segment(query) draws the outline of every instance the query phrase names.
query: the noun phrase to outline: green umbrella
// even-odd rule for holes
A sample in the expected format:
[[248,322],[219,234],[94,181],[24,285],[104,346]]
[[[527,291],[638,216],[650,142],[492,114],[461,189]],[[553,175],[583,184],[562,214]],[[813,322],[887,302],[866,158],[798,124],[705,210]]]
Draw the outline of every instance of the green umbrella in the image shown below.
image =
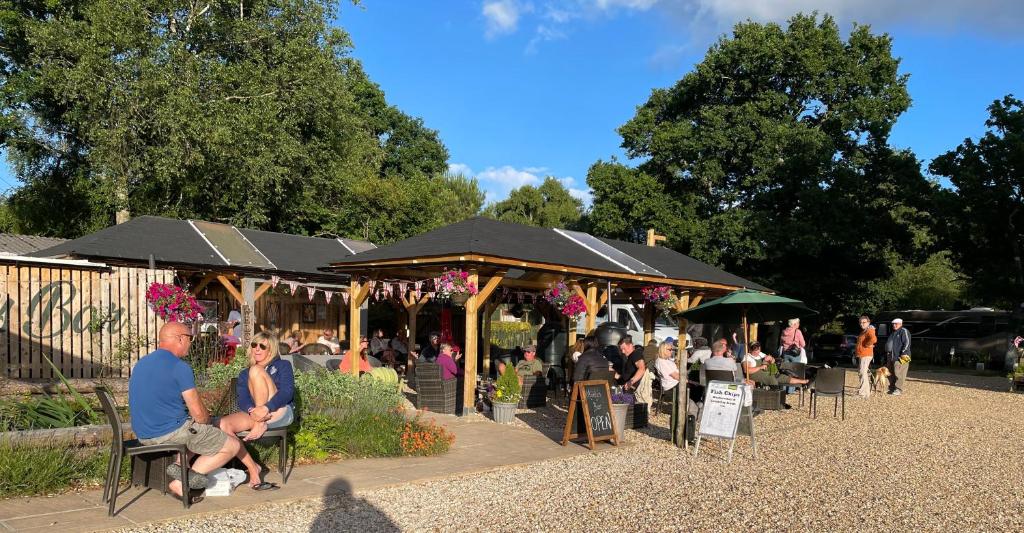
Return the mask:
[[755,323],[771,322],[814,315],[816,311],[810,309],[801,301],[775,295],[767,294],[747,289],[742,289],[677,314],[677,316],[696,323],[743,323],[745,328],[748,320]]

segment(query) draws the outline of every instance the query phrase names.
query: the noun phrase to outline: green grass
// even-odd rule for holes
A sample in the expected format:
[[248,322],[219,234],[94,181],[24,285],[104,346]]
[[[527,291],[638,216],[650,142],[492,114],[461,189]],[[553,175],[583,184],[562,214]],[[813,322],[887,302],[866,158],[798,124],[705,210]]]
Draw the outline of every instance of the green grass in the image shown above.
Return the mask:
[[[0,498],[48,494],[65,491],[69,488],[103,483],[109,458],[109,448],[77,448],[67,444],[12,443],[5,440],[0,442]],[[122,479],[127,479],[128,461],[122,464]]]

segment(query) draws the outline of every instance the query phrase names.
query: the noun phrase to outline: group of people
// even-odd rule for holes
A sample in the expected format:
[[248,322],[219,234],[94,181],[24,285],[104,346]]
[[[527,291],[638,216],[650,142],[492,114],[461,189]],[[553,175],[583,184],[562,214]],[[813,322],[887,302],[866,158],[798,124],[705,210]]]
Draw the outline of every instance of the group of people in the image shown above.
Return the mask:
[[[884,384],[888,394],[896,396],[902,395],[905,388],[907,375],[911,358],[910,354],[911,336],[908,330],[903,327],[903,322],[901,318],[894,318],[891,323],[892,330],[886,339],[885,354],[886,352],[885,367],[888,371],[889,383]],[[868,315],[862,315],[859,319],[861,331],[858,336],[854,355],[858,358],[860,383],[858,389],[858,396],[865,399],[871,396],[872,384],[870,369],[870,365],[874,358],[874,353],[877,337]]]
[[269,429],[288,426],[294,421],[294,374],[291,364],[279,358],[279,340],[269,333],[257,333],[249,345],[249,366],[238,374],[236,390],[238,411],[219,418],[212,417],[199,398],[192,367],[182,359],[188,354],[193,336],[189,328],[181,323],[169,322],[159,330],[157,349],[140,359],[133,369],[129,382],[129,404],[133,431],[143,445],[170,444],[184,444],[195,457],[188,479],[183,479],[183,469],[177,462],[168,466],[166,473],[173,479],[169,485],[169,490],[180,497],[187,497],[189,489],[204,489],[207,485],[207,474],[237,458],[247,470],[249,487],[255,490],[272,490],[280,487],[262,479],[262,471],[236,434],[246,431],[245,441],[258,439]]

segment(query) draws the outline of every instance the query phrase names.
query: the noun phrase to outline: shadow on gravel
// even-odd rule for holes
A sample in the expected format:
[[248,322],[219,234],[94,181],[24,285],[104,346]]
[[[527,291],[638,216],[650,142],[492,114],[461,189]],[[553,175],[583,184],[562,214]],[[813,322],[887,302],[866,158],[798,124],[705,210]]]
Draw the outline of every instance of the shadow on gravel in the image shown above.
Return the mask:
[[981,376],[923,371],[915,372],[912,368],[908,375],[911,388],[914,382],[919,382],[954,386],[999,392],[1005,392],[1009,390],[1010,386],[1009,380],[1003,376]]
[[371,504],[353,495],[350,484],[344,480],[335,480],[324,491],[324,509],[314,520],[310,528],[310,532],[362,531],[385,532],[399,532],[400,528],[386,515]]
[[562,439],[564,426],[567,415],[567,408],[550,401],[546,407],[534,409],[532,412],[519,413],[515,416],[527,425],[532,429],[544,435],[553,441],[560,443]]

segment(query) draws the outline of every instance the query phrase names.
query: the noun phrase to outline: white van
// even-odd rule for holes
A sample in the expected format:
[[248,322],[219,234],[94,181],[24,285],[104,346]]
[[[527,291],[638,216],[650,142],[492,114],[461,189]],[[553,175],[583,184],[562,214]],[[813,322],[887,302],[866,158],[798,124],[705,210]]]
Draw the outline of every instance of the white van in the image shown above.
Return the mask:
[[[643,344],[644,334],[642,314],[642,309],[631,303],[611,303],[611,310],[614,321],[625,328],[635,344]],[[667,338],[671,337],[678,341],[678,324],[673,320],[666,317],[661,313],[657,313],[653,333],[655,341],[659,344]],[[607,319],[606,306],[602,306],[601,312],[597,318],[596,325],[604,323]],[[586,334],[585,327],[585,320],[578,320],[577,334],[581,336]],[[692,341],[691,337],[687,332],[685,342],[685,349],[692,349]]]

